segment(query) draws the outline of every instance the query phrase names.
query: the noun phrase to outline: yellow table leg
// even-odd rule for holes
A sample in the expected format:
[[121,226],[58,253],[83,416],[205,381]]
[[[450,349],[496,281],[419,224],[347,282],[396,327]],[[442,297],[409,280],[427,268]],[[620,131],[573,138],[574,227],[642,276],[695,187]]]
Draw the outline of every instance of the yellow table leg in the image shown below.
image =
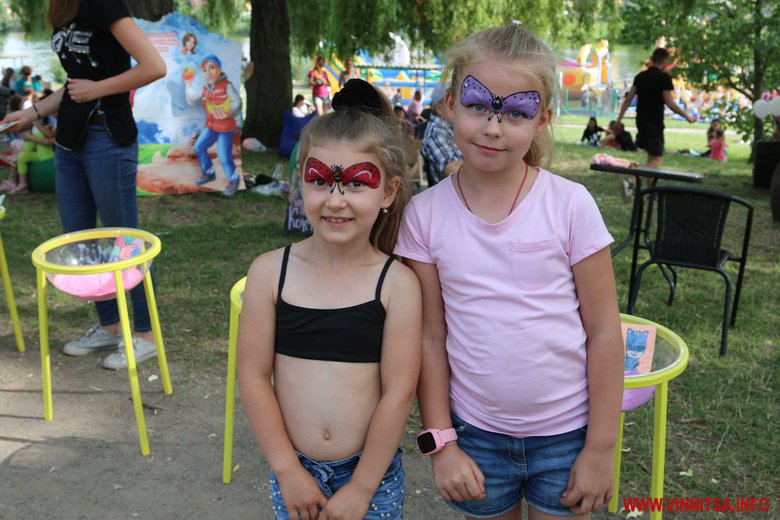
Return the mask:
[[[664,381],[656,386],[654,413],[653,446],[653,456],[651,482],[651,498],[663,499],[664,486],[665,456],[667,415],[668,381]],[[662,516],[662,511],[655,511],[650,513],[650,520],[661,520]]]
[[619,419],[619,424],[613,457],[613,495],[608,506],[608,511],[611,513],[617,513],[621,465],[623,433],[625,413],[621,411]]
[[124,342],[128,373],[130,381],[132,397],[136,418],[142,455],[147,456],[150,452],[141,397],[136,364],[134,354],[131,330],[129,321],[127,304],[122,277],[121,270],[116,270],[114,274],[117,293],[116,297],[120,319],[122,334]]
[[234,425],[234,408],[235,398],[237,334],[240,312],[235,306],[231,304],[229,331],[228,358],[226,400],[224,439],[223,462],[223,484],[229,484],[232,479],[232,449]]
[[150,271],[147,271],[144,278],[144,287],[147,300],[147,305],[149,310],[155,344],[164,392],[169,395],[173,393],[169,372],[162,336],[161,329],[151,275]]
[[0,275],[5,291],[9,313],[11,318],[18,350],[20,352],[25,352],[25,347],[24,340],[22,334],[19,318],[13,295],[11,282],[6,260],[2,238],[0,236]]
[[37,285],[38,306],[39,316],[39,326],[41,361],[42,381],[44,408],[44,419],[48,421],[53,420],[52,388],[48,330],[47,297],[47,279],[45,274],[42,270],[37,269],[36,281]]

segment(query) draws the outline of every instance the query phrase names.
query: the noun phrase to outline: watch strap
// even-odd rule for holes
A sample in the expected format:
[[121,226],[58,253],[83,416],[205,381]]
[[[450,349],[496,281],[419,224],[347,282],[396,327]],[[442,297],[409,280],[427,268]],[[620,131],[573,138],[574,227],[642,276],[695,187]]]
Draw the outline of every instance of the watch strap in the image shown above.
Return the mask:
[[448,442],[454,441],[458,439],[458,437],[455,428],[448,428],[450,429],[440,430],[439,435],[442,444],[446,444]]

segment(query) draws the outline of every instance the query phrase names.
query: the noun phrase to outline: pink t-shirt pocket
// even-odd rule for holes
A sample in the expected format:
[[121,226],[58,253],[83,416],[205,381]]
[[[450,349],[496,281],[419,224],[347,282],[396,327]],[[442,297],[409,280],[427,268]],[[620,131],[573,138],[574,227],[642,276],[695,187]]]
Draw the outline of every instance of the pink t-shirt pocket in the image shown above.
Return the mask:
[[563,277],[571,277],[571,271],[567,260],[567,256],[561,247],[560,241],[556,238],[532,242],[510,241],[511,264],[513,280],[521,288],[527,290],[534,290],[543,288],[559,280]]

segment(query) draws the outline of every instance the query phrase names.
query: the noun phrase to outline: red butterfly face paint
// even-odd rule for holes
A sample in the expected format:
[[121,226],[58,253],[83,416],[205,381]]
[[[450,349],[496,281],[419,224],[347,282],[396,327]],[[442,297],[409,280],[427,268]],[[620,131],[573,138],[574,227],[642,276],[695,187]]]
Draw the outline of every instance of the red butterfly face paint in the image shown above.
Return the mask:
[[311,183],[321,181],[331,187],[331,194],[337,186],[341,195],[345,194],[344,187],[357,188],[364,185],[372,189],[378,188],[381,182],[381,174],[379,168],[374,164],[370,162],[357,163],[344,168],[340,165],[329,166],[314,157],[309,157],[305,163],[304,172],[304,182]]

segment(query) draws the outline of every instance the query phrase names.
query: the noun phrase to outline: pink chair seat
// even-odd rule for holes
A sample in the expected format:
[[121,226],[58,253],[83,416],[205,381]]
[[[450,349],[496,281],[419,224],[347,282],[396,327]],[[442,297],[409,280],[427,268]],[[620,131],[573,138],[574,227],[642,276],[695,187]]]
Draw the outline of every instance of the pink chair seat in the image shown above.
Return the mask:
[[[116,287],[113,271],[103,273],[77,275],[65,274],[55,274],[50,279],[51,283],[62,292],[75,297],[91,301],[99,301],[114,298],[116,294]],[[123,284],[127,290],[131,289],[143,280],[145,274],[136,268],[129,268],[122,271]]]
[[[649,387],[630,389],[624,389],[621,411],[624,412],[634,409],[648,402],[653,397],[655,388],[653,385]],[[637,370],[626,371],[626,375],[635,375],[639,373]]]

